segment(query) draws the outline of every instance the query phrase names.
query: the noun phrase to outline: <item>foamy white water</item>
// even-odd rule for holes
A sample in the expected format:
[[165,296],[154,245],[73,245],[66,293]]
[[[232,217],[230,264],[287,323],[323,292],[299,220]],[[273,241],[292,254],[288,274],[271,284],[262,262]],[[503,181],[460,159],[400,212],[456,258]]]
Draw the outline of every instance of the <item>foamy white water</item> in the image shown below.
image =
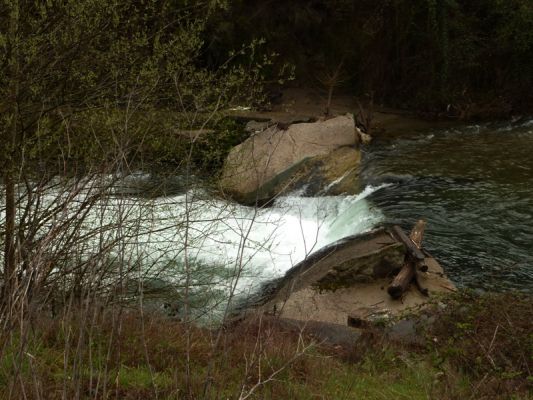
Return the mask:
[[[297,194],[281,197],[270,208],[258,209],[238,205],[219,200],[193,199],[195,193],[158,200],[152,205],[153,225],[150,230],[159,229],[154,233],[145,232],[137,237],[137,244],[141,245],[146,265],[160,258],[178,260],[183,264],[185,255],[184,242],[188,242],[187,255],[192,264],[224,266],[230,272],[239,272],[238,288],[240,292],[252,290],[266,280],[284,275],[286,271],[315,251],[346,236],[369,230],[382,220],[382,214],[368,203],[366,197],[383,187],[367,187],[360,195],[348,196],[302,197]],[[188,210],[189,217],[188,229],[178,227],[184,220]]]
[[[236,295],[250,293],[258,289],[264,282],[284,275],[286,271],[315,251],[346,236],[363,232],[372,228],[384,218],[380,212],[365,199],[372,193],[387,186],[368,186],[359,195],[345,196],[302,197],[299,192],[281,197],[270,208],[253,208],[214,198],[201,190],[194,190],[182,195],[153,199],[119,196],[107,196],[95,203],[81,225],[71,227],[81,236],[85,235],[82,245],[72,246],[76,256],[85,259],[102,257],[101,249],[112,243],[101,265],[105,265],[106,260],[123,265],[125,270],[135,268],[139,271],[139,276],[154,277],[181,285],[186,282],[202,289],[207,296],[212,291],[219,299],[233,290]],[[85,189],[70,198],[71,190],[60,194],[56,188],[45,193],[44,202],[50,208],[69,197],[68,206],[43,225],[43,237],[80,210],[80,205],[90,193],[90,189]],[[51,236],[44,252],[49,253],[72,245]]]

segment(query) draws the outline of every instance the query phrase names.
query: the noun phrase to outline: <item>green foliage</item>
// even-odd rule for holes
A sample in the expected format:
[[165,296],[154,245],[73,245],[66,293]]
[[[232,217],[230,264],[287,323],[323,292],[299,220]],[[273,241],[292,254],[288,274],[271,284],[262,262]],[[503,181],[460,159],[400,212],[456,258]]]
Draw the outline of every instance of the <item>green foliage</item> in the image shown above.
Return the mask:
[[133,391],[145,389],[150,389],[154,386],[159,387],[171,387],[173,382],[171,374],[169,372],[165,373],[152,373],[147,366],[131,367],[123,366],[117,373],[118,384],[126,391]]
[[533,335],[531,335],[530,322],[533,315],[530,296],[521,293],[478,296],[464,291],[447,300],[444,307],[436,314],[436,321],[429,331],[429,340],[438,355],[438,365],[448,363],[470,374],[473,379],[480,379],[495,383],[494,387],[488,384],[482,389],[490,396],[491,391],[500,392],[502,386],[511,391],[517,389],[531,389],[530,377],[533,364]]
[[[9,342],[1,342],[3,351],[0,366],[0,397],[7,398],[11,387],[11,398],[20,398],[20,388],[41,390],[41,398],[74,397],[77,389],[102,399],[104,387],[108,387],[107,398],[235,398],[251,389],[260,379],[264,380],[249,397],[253,399],[313,399],[318,397],[332,399],[459,399],[463,398],[528,399],[532,382],[521,366],[530,361],[527,352],[533,338],[529,329],[531,308],[530,295],[504,295],[474,297],[466,292],[437,302],[434,310],[427,310],[432,316],[427,345],[393,343],[375,329],[366,332],[361,339],[350,345],[333,347],[316,343],[295,358],[303,344],[312,344],[313,337],[266,317],[225,326],[223,332],[223,344],[218,351],[212,352],[212,340],[217,333],[145,312],[143,316],[136,310],[115,312],[111,307],[101,309],[87,320],[82,309],[54,320],[42,313],[32,321],[32,328],[21,341],[16,331]],[[185,359],[191,357],[190,378],[186,378]],[[205,380],[209,379],[211,390],[205,393]],[[489,357],[500,368],[494,371]],[[211,374],[208,379],[206,373],[209,367]],[[275,372],[274,379],[265,381]]]
[[[434,394],[433,381],[437,371],[416,357],[410,359],[399,357],[390,350],[367,355],[359,364],[343,361],[325,348],[313,347],[296,359],[292,359],[300,343],[297,335],[265,321],[263,330],[245,324],[229,329],[225,336],[224,350],[210,355],[210,332],[196,328],[192,329],[190,353],[194,361],[191,365],[191,388],[194,398],[237,398],[243,384],[246,393],[259,379],[266,379],[274,372],[280,370],[274,379],[258,387],[251,399],[313,399],[318,395],[333,399],[352,398],[381,399],[390,397],[399,398],[425,399],[429,393]],[[71,320],[62,324],[44,319],[37,321],[34,333],[39,337],[27,344],[23,357],[24,365],[17,382],[17,388],[21,381],[30,387],[36,379],[46,388],[61,388],[66,397],[73,394],[78,386],[87,392],[108,385],[113,388],[106,398],[137,398],[142,394],[150,399],[157,392],[160,398],[175,398],[172,394],[181,394],[176,398],[184,398],[186,390],[184,364],[187,349],[186,332],[182,323],[147,316],[143,328],[139,317],[124,312],[120,330],[115,332],[110,321],[100,321],[84,334],[83,321]],[[5,361],[0,366],[0,395],[6,396],[10,381],[16,375],[12,363]],[[213,362],[212,391],[207,395],[203,392],[208,362]],[[19,354],[18,342],[5,348],[4,360],[10,360]],[[44,390],[41,399],[53,398],[56,390]],[[68,352],[67,347],[75,344],[77,350]]]
[[213,127],[213,131],[202,137],[193,152],[193,163],[203,172],[212,176],[220,171],[226,157],[230,150],[235,146],[242,142],[248,137],[248,133],[244,130],[244,126],[240,123],[230,118],[224,118]]
[[177,164],[183,163],[188,144],[175,133],[180,130],[198,129],[219,119],[217,115],[227,105],[237,101],[249,103],[261,96],[260,81],[271,64],[268,56],[255,54],[259,44],[254,41],[249,45],[239,45],[238,56],[234,53],[215,69],[206,67],[203,61],[207,26],[214,15],[228,6],[226,1],[188,1],[168,2],[143,0],[139,2],[91,0],[61,0],[45,2],[20,2],[16,0],[1,0],[8,12],[0,14],[0,109],[0,137],[3,146],[0,150],[0,164],[7,170],[14,166],[42,170],[43,165],[50,165],[52,170],[66,163],[101,166],[124,155],[138,163]]

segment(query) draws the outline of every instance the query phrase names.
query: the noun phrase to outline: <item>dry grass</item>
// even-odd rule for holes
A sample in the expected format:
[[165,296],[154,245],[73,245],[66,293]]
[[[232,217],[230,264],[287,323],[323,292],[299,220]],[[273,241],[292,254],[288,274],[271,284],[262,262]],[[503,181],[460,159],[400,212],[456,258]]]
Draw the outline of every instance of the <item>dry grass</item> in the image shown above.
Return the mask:
[[433,350],[442,363],[446,362],[468,375],[473,383],[477,399],[509,398],[520,395],[528,396],[533,388],[533,296],[522,294],[503,294],[479,296],[464,292],[448,300],[445,308],[441,307],[435,312],[436,320],[429,332]]
[[[390,342],[377,330],[368,331],[358,343],[347,347],[333,347],[313,342],[312,337],[272,320],[259,319],[244,322],[216,331],[195,327],[157,315],[142,316],[134,310],[101,310],[89,320],[84,312],[71,313],[61,318],[39,317],[27,322],[24,330],[15,330],[3,337],[0,370],[0,398],[5,399],[249,399],[429,399],[525,399],[530,397],[533,348],[531,326],[532,314],[530,296],[504,295],[478,298],[462,294],[447,301],[447,307],[436,306],[432,314],[436,319],[427,332],[427,346],[411,346]],[[218,333],[222,339],[215,345]]]

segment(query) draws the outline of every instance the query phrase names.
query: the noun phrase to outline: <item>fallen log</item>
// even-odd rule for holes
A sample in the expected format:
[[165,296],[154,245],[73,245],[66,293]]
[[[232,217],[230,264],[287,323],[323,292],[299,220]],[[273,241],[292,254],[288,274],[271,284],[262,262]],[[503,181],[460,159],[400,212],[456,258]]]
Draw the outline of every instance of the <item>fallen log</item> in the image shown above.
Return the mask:
[[407,289],[414,277],[415,273],[415,267],[413,262],[409,261],[404,264],[404,265],[393,281],[389,286],[387,290],[390,296],[394,299],[399,299]]
[[394,234],[398,240],[405,244],[408,253],[412,258],[416,260],[422,261],[426,258],[423,253],[420,249],[420,245],[415,242],[415,240],[421,243],[421,242],[425,228],[425,221],[421,220],[416,224],[411,233],[409,238],[400,227],[396,225],[392,228]]
[[[409,240],[414,244],[416,249],[420,254],[417,255],[415,273],[415,278],[417,278],[418,273],[417,271],[425,272],[429,269],[425,262],[425,256],[424,252],[422,248],[422,242],[423,236],[425,232],[426,221],[420,219],[415,225],[410,235]],[[421,254],[422,258],[419,258]],[[423,292],[423,290],[420,291]]]
[[429,296],[429,290],[425,287],[423,287],[420,281],[420,274],[415,267],[414,279],[415,285],[416,283],[417,288],[420,292],[422,294],[425,296]]
[[426,223],[424,220],[419,220],[415,225],[408,238],[399,226],[392,227],[396,237],[406,245],[408,254],[404,265],[393,281],[389,286],[387,290],[390,296],[395,299],[400,298],[414,279],[424,296],[428,294],[427,289],[421,288],[417,278],[417,269],[427,270],[427,267],[424,262],[425,256],[420,250]]

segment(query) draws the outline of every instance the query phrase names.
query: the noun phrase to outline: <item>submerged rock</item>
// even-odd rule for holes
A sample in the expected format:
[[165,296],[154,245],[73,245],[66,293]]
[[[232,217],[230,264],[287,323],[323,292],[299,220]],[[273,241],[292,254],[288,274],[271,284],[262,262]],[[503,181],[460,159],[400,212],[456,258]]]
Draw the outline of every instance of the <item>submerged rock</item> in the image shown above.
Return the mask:
[[357,170],[360,161],[359,138],[356,133],[353,116],[347,115],[317,122],[292,124],[284,129],[278,124],[253,135],[243,143],[233,148],[226,160],[223,170],[221,182],[222,190],[243,203],[265,202],[282,193],[308,185],[308,195],[319,193],[325,187],[329,189],[329,193],[356,193],[358,189],[356,184]]

